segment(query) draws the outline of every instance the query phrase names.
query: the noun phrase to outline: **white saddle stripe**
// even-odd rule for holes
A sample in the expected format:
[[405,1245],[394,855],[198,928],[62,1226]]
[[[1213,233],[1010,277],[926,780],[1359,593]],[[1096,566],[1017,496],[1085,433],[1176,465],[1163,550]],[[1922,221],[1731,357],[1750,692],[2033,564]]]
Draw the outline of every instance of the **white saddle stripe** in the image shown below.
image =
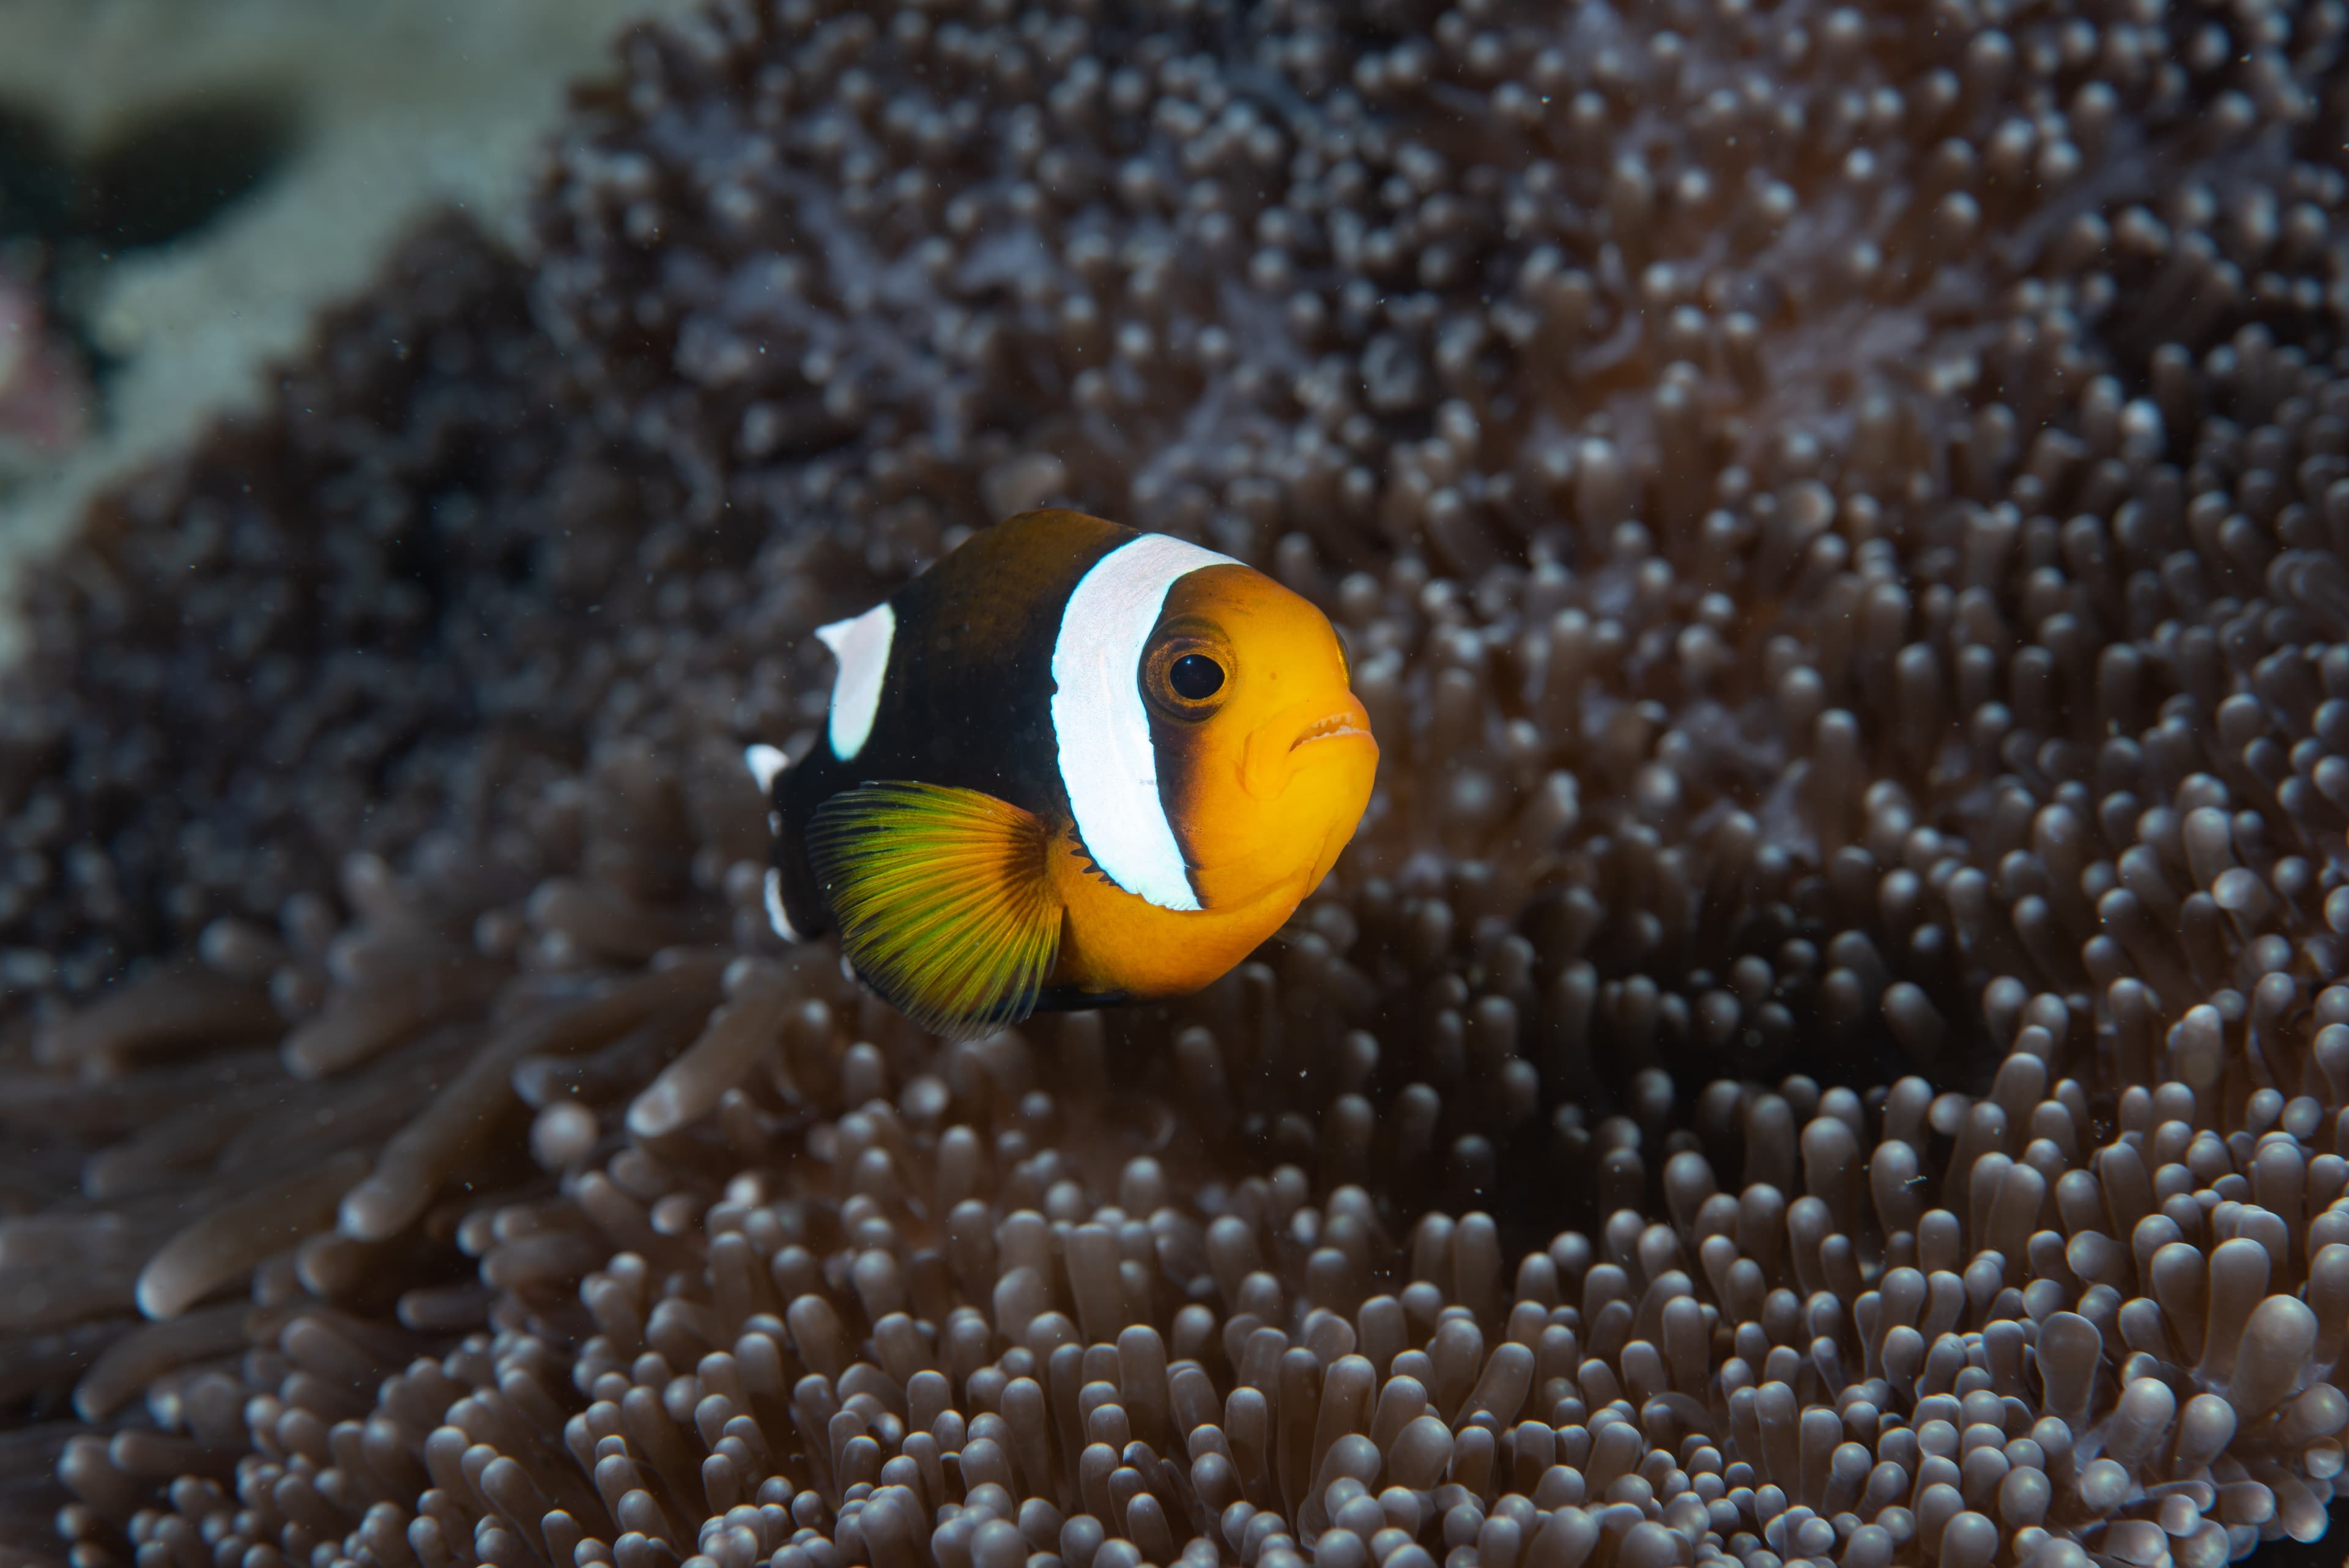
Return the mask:
[[1237,563],[1228,557],[1164,535],[1143,535],[1110,552],[1081,579],[1064,608],[1052,655],[1052,716],[1059,767],[1079,833],[1094,861],[1120,888],[1162,908],[1191,912],[1201,909],[1160,795],[1156,757],[1138,679],[1141,657],[1173,583],[1201,567]]

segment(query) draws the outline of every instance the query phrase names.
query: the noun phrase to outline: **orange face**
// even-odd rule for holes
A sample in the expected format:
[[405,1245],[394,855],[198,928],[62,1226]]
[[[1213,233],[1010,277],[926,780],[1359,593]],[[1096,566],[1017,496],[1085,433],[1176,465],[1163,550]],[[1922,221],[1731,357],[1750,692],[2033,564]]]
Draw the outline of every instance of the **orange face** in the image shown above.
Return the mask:
[[1364,708],[1350,691],[1347,660],[1329,619],[1310,603],[1250,567],[1219,565],[1193,572],[1174,584],[1142,661],[1141,680],[1159,763],[1160,794],[1206,910],[1246,905],[1285,885],[1298,888],[1292,906],[1318,887],[1353,833],[1370,799],[1379,752]]

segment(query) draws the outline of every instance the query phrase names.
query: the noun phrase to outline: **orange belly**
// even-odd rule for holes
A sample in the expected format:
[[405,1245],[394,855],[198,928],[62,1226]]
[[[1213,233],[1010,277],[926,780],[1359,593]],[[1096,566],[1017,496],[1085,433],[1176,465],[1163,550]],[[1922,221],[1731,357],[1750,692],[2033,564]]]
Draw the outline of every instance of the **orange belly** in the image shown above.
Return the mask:
[[1137,998],[1169,997],[1195,992],[1225,974],[1279,928],[1309,891],[1309,867],[1231,909],[1168,910],[1125,891],[1092,867],[1071,831],[1063,827],[1053,836],[1049,857],[1052,887],[1065,911],[1059,956],[1049,982],[1099,992],[1123,992]]

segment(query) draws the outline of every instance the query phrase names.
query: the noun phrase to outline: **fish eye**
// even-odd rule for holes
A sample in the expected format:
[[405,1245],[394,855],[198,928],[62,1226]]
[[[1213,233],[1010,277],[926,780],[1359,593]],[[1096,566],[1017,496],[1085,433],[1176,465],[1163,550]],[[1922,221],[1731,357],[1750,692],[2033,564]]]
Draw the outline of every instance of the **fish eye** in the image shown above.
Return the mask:
[[1202,701],[1214,695],[1225,683],[1226,676],[1222,665],[1205,654],[1189,653],[1174,660],[1168,670],[1168,684],[1177,696],[1188,701]]
[[1232,652],[1219,633],[1210,627],[1190,625],[1168,628],[1146,654],[1141,674],[1143,689],[1150,703],[1167,718],[1188,723],[1209,719],[1233,694],[1237,667]]

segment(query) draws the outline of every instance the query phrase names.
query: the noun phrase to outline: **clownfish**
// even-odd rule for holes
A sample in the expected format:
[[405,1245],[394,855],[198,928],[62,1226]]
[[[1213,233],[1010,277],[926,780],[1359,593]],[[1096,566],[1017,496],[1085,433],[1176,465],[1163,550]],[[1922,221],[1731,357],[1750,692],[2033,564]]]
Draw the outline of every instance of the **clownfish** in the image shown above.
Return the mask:
[[1319,608],[1250,566],[1195,545],[1062,509],[1019,514],[974,535],[877,607],[816,631],[838,663],[824,732],[795,764],[771,745],[750,746],[745,760],[769,801],[773,861],[765,873],[765,909],[779,936],[802,941],[836,928],[848,962],[865,984],[921,1026],[952,1038],[981,1035],[1048,1008],[1182,995],[1213,982],[1275,931],[1323,879],[1353,834],[1370,799],[1379,752],[1338,635]]

